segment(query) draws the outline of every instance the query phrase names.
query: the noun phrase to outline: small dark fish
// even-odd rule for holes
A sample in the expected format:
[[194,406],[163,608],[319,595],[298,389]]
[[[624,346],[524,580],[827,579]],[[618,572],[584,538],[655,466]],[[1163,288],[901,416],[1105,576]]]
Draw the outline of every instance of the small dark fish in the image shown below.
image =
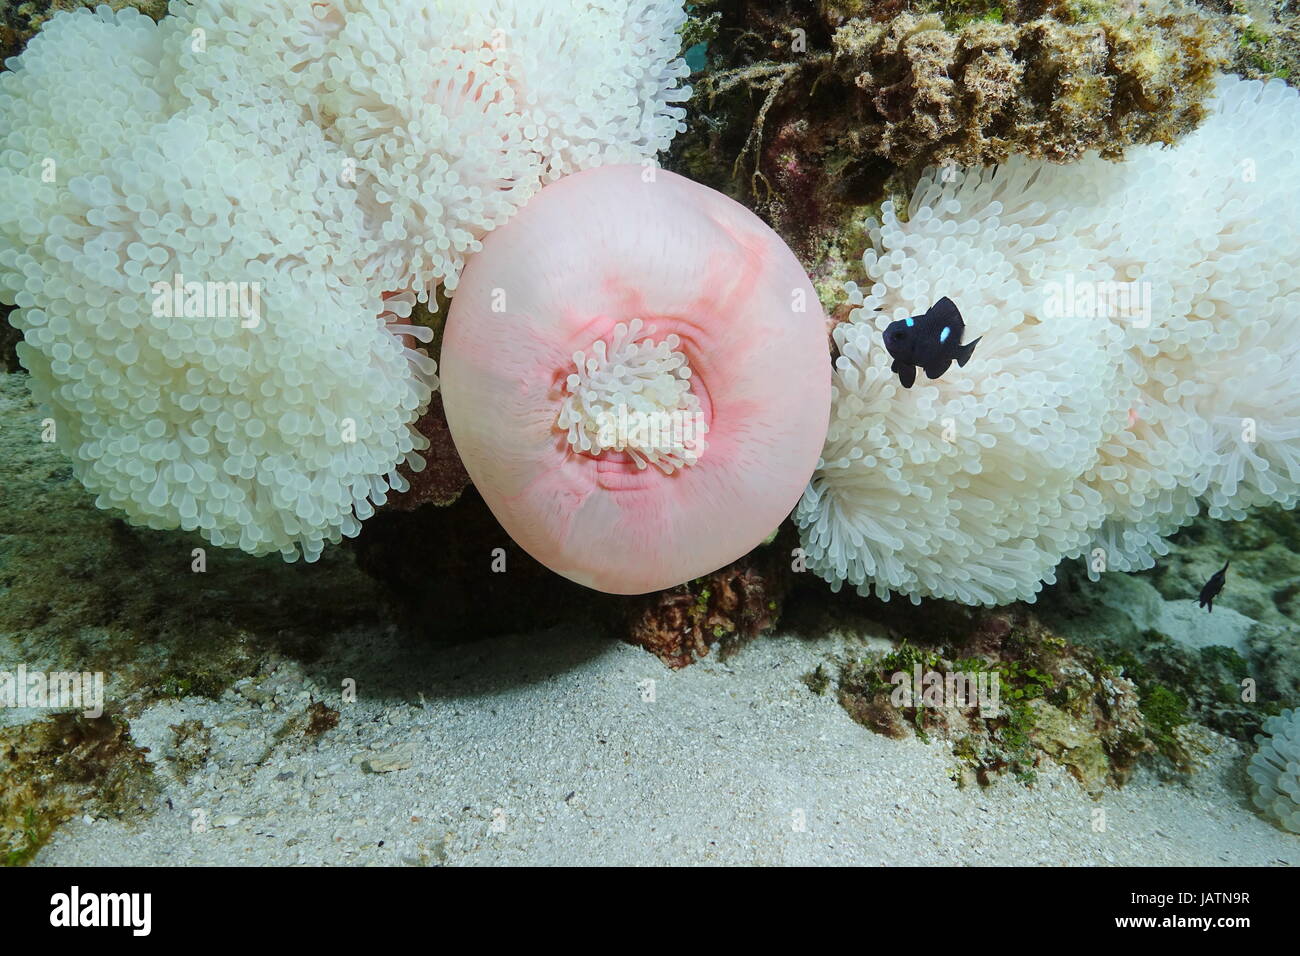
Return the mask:
[[1220,593],[1224,586],[1226,573],[1230,562],[1225,562],[1224,567],[1211,576],[1200,592],[1199,599],[1199,606],[1207,608],[1207,612],[1212,613],[1212,606],[1214,598]]
[[885,330],[883,335],[885,347],[894,360],[890,370],[897,373],[904,388],[911,388],[915,381],[917,367],[923,368],[930,379],[939,378],[955,360],[960,367],[968,362],[980,338],[966,345],[961,344],[965,326],[961,315],[955,304],[944,296],[923,315],[893,322]]

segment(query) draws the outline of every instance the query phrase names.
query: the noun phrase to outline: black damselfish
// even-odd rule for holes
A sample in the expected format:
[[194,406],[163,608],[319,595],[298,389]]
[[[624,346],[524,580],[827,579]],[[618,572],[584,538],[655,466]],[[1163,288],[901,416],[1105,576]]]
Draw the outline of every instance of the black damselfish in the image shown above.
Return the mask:
[[1199,597],[1199,606],[1207,608],[1207,612],[1212,613],[1212,606],[1214,598],[1221,592],[1225,584],[1225,576],[1230,562],[1225,562],[1224,567],[1213,575],[1201,589]]
[[936,379],[946,371],[954,360],[962,367],[968,362],[980,338],[966,345],[961,344],[964,331],[964,321],[955,304],[944,296],[923,315],[893,322],[884,331],[884,344],[894,361],[890,370],[898,374],[903,388],[911,388],[915,381],[917,366],[923,368],[930,379]]

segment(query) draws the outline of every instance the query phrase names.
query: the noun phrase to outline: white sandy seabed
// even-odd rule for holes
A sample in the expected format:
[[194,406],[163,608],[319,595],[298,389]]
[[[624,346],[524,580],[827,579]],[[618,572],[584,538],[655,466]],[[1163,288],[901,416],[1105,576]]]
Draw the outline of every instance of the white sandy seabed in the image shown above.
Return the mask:
[[[844,648],[839,639],[760,638],[726,662],[710,659],[675,673],[639,649],[586,635],[551,632],[438,649],[374,632],[334,638],[316,664],[279,660],[217,701],[190,698],[154,705],[131,723],[136,742],[151,749],[163,790],[153,814],[134,824],[82,816],[65,825],[37,858],[37,864],[789,864],[1300,865],[1300,841],[1258,817],[1247,804],[1241,748],[1225,738],[1203,771],[1182,782],[1161,782],[1150,769],[1093,801],[1064,770],[1046,769],[1031,789],[1007,777],[986,788],[959,789],[948,777],[955,763],[947,743],[886,739],[853,722],[831,695],[813,695],[801,678]],[[193,719],[210,729],[206,756],[185,783],[176,765],[174,726]],[[340,708],[340,725],[317,738],[305,738],[297,728],[312,696]],[[356,680],[357,702],[339,703],[344,679]]]

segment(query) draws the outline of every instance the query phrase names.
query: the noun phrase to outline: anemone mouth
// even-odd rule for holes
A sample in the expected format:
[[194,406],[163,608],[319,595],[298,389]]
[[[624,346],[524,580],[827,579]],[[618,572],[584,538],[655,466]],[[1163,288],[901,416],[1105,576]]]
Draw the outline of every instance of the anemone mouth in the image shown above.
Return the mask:
[[639,466],[628,453],[612,450],[604,450],[599,455],[593,456],[583,453],[580,457],[592,463],[595,485],[608,491],[636,491],[651,488],[664,473],[657,469]]
[[561,406],[554,426],[565,438],[571,451],[597,461],[598,480],[606,486],[628,486],[624,478],[633,472],[645,472],[652,466],[668,476],[695,465],[706,452],[709,416],[695,389],[696,380],[683,339],[672,331],[659,337],[657,326],[634,317],[630,322],[618,322],[607,336],[597,336],[589,347],[572,353],[573,366],[563,380]]

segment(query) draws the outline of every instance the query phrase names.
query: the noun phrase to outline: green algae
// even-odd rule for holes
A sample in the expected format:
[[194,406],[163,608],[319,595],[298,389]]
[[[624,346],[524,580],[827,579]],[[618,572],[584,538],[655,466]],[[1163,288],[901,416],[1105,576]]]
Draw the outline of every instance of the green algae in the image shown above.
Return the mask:
[[1177,754],[1178,742],[1174,735],[1175,730],[1189,722],[1187,697],[1162,685],[1158,684],[1143,688],[1139,705],[1147,724],[1149,734],[1158,747],[1168,755]]
[[1233,69],[1246,77],[1254,79],[1282,79],[1294,85],[1296,71],[1300,66],[1300,11],[1284,0],[1269,3],[1262,0],[1246,0],[1229,5],[1232,12],[1229,23],[1234,35]]

